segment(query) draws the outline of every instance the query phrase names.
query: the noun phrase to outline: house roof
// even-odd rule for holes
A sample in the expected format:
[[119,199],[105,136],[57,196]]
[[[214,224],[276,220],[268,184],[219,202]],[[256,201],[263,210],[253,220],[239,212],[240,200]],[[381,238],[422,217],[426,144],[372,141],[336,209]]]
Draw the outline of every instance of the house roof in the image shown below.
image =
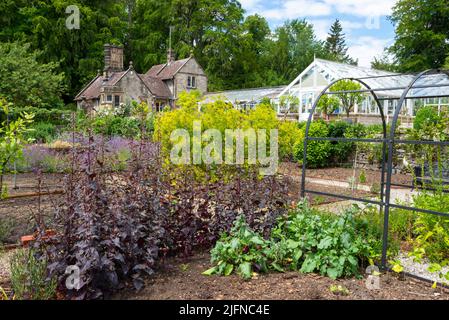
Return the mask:
[[172,95],[167,85],[159,78],[152,77],[147,75],[139,75],[142,80],[153,95],[159,98],[170,98]]
[[[90,83],[76,96],[75,101],[81,101],[84,96],[87,100],[98,99],[100,96],[102,86],[113,86],[117,84],[130,70],[130,69],[126,71],[112,73],[109,78],[108,81],[104,81],[104,76],[98,76]],[[171,98],[171,93],[168,87],[161,79],[152,77],[145,75],[138,74],[138,76],[148,89],[153,95],[159,98]]]
[[128,71],[118,72],[112,73],[107,82],[104,81],[104,77],[99,75],[95,78],[84,88],[81,91],[75,98],[75,101],[79,101],[84,97],[88,100],[99,98],[102,85],[103,86],[112,86],[116,84]]
[[[371,78],[362,80],[372,89],[403,88],[408,86],[415,77],[413,74],[401,74],[351,65],[320,59],[315,59],[313,63],[306,68],[297,78],[280,93],[279,97],[285,94],[290,90],[298,89],[300,79],[302,79],[311,74],[316,70],[330,83],[339,79],[348,78],[362,78],[379,76],[379,78]],[[407,97],[429,97],[447,94],[449,96],[449,87],[438,87],[436,88],[424,88],[412,89]],[[439,74],[437,75],[431,75],[421,78],[414,86],[449,84],[449,77]],[[404,91],[403,89],[395,90],[383,90],[376,92],[378,96],[391,97],[400,97]]]
[[[138,75],[141,80],[154,96],[161,98],[171,98],[172,94],[164,80],[168,80],[173,78],[192,57],[167,63],[153,66],[145,75]],[[75,101],[80,101],[84,97],[89,100],[99,98],[102,86],[113,86],[117,84],[129,70],[125,71],[112,73],[107,82],[104,82],[104,76],[99,75],[95,78],[75,97]]]
[[267,87],[236,90],[227,91],[211,93],[206,94],[203,102],[208,103],[217,100],[223,99],[232,103],[238,102],[242,103],[255,102],[259,102],[265,98],[273,99],[277,97],[282,90],[286,88],[286,86],[278,86],[276,87]]
[[163,79],[161,80],[168,80],[173,78],[180,70],[191,58],[190,56],[190,58],[174,61],[170,63],[167,63],[154,66],[146,73],[146,75],[151,77]]

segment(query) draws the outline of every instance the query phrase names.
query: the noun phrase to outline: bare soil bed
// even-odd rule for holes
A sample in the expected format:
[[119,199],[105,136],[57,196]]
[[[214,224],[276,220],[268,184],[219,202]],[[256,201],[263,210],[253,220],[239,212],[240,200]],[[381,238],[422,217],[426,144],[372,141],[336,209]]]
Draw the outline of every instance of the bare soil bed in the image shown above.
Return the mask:
[[[6,176],[5,182],[8,188],[8,195],[12,197],[10,199],[0,200],[0,222],[6,223],[11,226],[10,234],[4,239],[6,243],[17,243],[21,236],[32,233],[35,225],[34,216],[38,211],[39,203],[39,197],[36,196],[39,192],[37,177],[35,174],[21,174],[17,176],[17,183],[18,189],[13,189],[13,176]],[[61,190],[63,175],[53,174],[42,174],[41,193],[49,193]],[[61,195],[53,194],[40,197],[40,203],[41,211],[45,218],[50,219],[56,207]],[[22,195],[25,197],[16,197]]]
[[[306,176],[312,178],[334,180],[334,181],[347,182],[354,174],[354,168],[349,168],[337,167],[335,168],[311,169],[307,169]],[[283,162],[279,169],[280,173],[300,180],[302,173],[302,166],[293,162]],[[356,180],[360,175],[363,170],[367,179],[366,180],[365,185],[370,186],[375,183],[381,184],[381,171],[362,169],[356,169],[355,174]],[[402,174],[393,174],[392,178],[392,182],[398,184],[412,185],[413,181],[412,175]]]
[[[181,300],[185,299],[194,300],[299,300],[401,300],[449,300],[449,291],[440,288],[432,289],[431,284],[410,278],[400,279],[397,275],[389,273],[380,276],[380,290],[368,290],[365,284],[366,278],[359,279],[353,278],[349,279],[335,280],[315,274],[301,274],[297,272],[273,273],[259,275],[254,279],[246,281],[235,275],[227,277],[201,275],[204,271],[211,267],[208,254],[202,253],[188,259],[171,259],[166,261],[165,267],[148,280],[144,289],[139,293],[128,291],[123,292],[115,296],[114,299],[161,300]],[[332,285],[340,285],[350,292],[346,295],[332,293],[330,289]]]

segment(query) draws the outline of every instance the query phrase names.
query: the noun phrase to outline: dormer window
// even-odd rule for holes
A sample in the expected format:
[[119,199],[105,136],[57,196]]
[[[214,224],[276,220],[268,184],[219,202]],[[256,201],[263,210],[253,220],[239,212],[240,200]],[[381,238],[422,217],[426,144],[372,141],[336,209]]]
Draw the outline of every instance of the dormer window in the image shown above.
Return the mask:
[[187,83],[187,87],[190,88],[196,88],[196,77],[192,76],[188,76]]

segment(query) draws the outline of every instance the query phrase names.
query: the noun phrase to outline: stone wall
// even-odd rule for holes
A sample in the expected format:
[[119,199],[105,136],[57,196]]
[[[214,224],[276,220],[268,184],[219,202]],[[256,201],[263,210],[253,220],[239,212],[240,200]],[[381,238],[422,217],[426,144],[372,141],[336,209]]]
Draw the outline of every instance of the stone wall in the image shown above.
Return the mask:
[[[180,93],[185,91],[189,92],[193,90],[199,90],[203,94],[207,93],[208,85],[208,79],[200,65],[196,61],[195,59],[190,59],[177,74],[175,77],[175,85],[174,83],[175,91],[174,98],[177,99]],[[188,80],[188,76],[195,76],[196,80],[196,88],[187,88]]]

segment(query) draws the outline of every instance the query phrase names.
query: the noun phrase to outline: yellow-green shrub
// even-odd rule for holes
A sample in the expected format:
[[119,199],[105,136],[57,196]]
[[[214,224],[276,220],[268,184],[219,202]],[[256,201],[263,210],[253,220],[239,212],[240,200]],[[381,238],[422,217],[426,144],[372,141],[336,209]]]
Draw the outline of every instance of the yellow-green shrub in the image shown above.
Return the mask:
[[293,160],[294,156],[294,148],[295,144],[303,142],[304,137],[304,133],[298,126],[297,122],[289,121],[282,121],[279,126],[279,155],[280,159]]
[[173,110],[159,114],[155,122],[154,140],[161,142],[162,148],[167,155],[174,145],[170,140],[171,133],[177,129],[185,129],[192,137],[193,133],[193,125],[194,121],[200,121],[202,133],[209,129],[216,129],[221,132],[223,140],[223,152],[224,148],[225,130],[241,129],[245,130],[251,128],[255,130],[263,129],[266,130],[268,144],[270,140],[270,131],[273,129],[278,129],[279,147],[280,159],[291,159],[293,156],[293,148],[296,142],[302,141],[303,134],[296,122],[282,122],[277,119],[276,113],[269,104],[260,104],[254,109],[248,112],[236,110],[231,104],[221,101],[216,101],[211,103],[199,105],[199,96],[195,94],[182,93],[177,103],[179,107]]

